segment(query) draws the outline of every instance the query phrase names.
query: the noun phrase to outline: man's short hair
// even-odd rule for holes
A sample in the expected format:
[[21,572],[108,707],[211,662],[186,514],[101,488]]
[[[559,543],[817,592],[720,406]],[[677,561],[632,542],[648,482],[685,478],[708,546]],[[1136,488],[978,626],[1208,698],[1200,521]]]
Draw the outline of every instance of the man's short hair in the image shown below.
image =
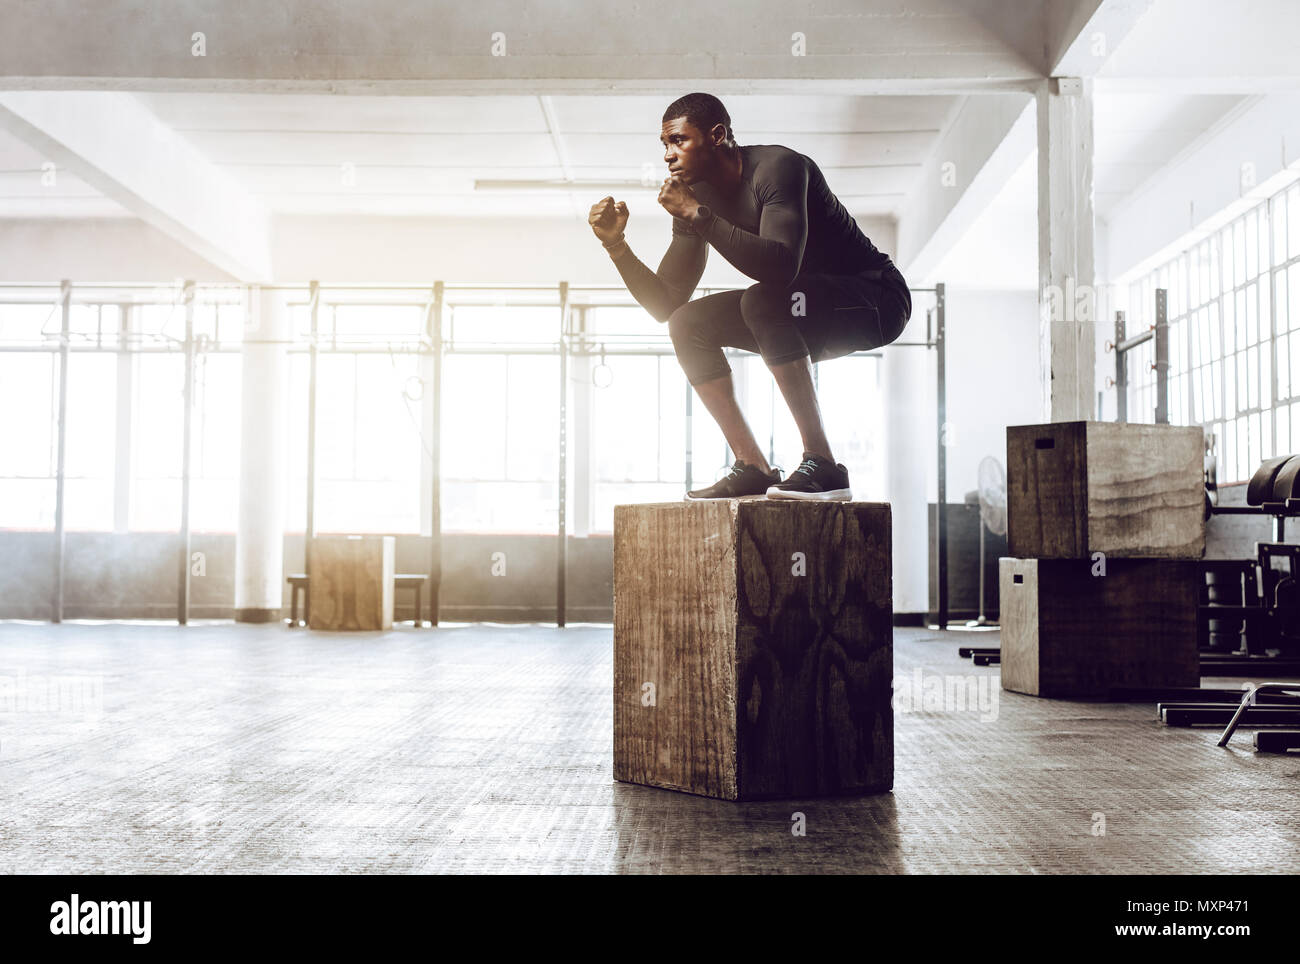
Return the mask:
[[693,92],[677,99],[665,110],[662,120],[666,122],[676,118],[683,117],[707,136],[714,126],[721,123],[725,127],[727,141],[734,143],[734,134],[728,112],[720,100],[711,94],[700,92]]

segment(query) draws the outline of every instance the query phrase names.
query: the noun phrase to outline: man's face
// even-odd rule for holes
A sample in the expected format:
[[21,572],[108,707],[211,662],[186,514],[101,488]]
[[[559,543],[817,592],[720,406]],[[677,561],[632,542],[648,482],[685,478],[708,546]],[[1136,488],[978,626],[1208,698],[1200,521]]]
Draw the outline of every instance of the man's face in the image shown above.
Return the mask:
[[712,168],[714,157],[714,148],[707,136],[683,117],[663,122],[661,133],[661,141],[665,150],[664,158],[671,174],[675,173],[688,184],[707,178]]

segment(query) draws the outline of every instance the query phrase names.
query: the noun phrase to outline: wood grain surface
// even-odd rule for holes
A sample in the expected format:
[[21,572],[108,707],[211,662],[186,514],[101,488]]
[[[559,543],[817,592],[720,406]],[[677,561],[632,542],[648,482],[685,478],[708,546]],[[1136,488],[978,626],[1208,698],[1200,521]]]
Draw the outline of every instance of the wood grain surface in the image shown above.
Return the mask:
[[1205,552],[1204,487],[1204,435],[1202,427],[1088,422],[1087,427],[1088,471],[1087,504],[1089,550],[1133,558],[1200,559]]
[[1205,552],[1205,526],[1203,512],[1203,433],[1200,427],[1076,421],[1028,426],[1012,426],[1007,429],[1008,551],[1012,558],[1089,558],[1095,551],[1126,558],[1200,558]]
[[1008,550],[1010,556],[1026,558],[1080,558],[1087,555],[1085,422],[1007,427],[1007,476]]
[[1034,695],[1039,695],[1039,600],[1037,570],[1039,559],[999,558],[1001,681],[1002,689]]
[[[1001,559],[1000,573],[1002,597],[1001,666],[1003,689],[1049,697],[1100,697],[1113,687],[1182,687],[1199,685],[1200,674],[1196,638],[1195,608],[1198,600],[1198,566],[1193,560],[1107,558],[1105,575],[1093,575],[1094,565],[1086,560]],[[1013,582],[1018,573],[1024,581]]]
[[[893,783],[891,515],[889,505],[869,503],[798,503],[758,502],[744,506],[738,514],[738,610],[736,643],[739,691],[739,786],[745,799],[889,790]],[[794,554],[802,554],[803,574],[799,576]]]
[[312,541],[309,629],[318,630],[387,630],[392,628],[395,566],[395,538],[391,536],[367,536],[360,538],[344,536],[317,536]]
[[[815,503],[733,500],[615,506],[614,778],[732,800],[889,790],[893,783],[891,523],[889,505],[868,503]],[[646,704],[646,684],[654,685],[654,704]]]
[[615,505],[614,538],[614,777],[618,780],[670,788],[736,800],[736,687],[734,642],[736,630],[735,501]]

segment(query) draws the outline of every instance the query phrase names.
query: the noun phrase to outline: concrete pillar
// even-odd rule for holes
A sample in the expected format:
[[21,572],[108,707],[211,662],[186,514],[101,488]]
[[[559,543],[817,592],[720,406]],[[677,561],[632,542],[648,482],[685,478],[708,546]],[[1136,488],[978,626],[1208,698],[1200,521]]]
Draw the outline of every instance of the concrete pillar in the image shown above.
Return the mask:
[[421,393],[416,407],[420,413],[420,431],[421,447],[419,491],[419,523],[421,536],[431,537],[433,528],[432,497],[433,484],[434,418],[434,361],[431,354],[422,354],[418,359],[417,368],[421,386]]
[[[928,501],[936,489],[935,420],[935,357],[933,351],[907,346],[885,348],[882,361],[882,374],[885,424],[886,498],[892,505],[893,535],[893,585],[895,614],[929,612]],[[925,309],[919,305],[899,341],[925,341]]]
[[1043,415],[1045,422],[1096,418],[1095,377],[1096,310],[1093,193],[1093,101],[1090,78],[1050,78],[1036,91],[1037,107],[1040,343],[1040,365],[1043,390]]
[[[569,444],[569,463],[572,474],[569,507],[570,533],[577,538],[590,535],[592,498],[592,466],[591,453],[592,441],[593,371],[599,360],[587,355],[570,357],[570,369],[571,400],[569,408],[570,424],[567,436]],[[581,308],[580,319],[585,328],[587,318],[587,308]]]
[[288,407],[290,312],[283,292],[252,286],[246,289],[248,310],[241,354],[242,362],[239,514],[236,547],[235,593],[235,621],[268,622],[279,618],[283,596],[283,544],[288,475],[287,471],[286,426]]
[[[751,411],[751,403],[750,366],[737,359],[730,362],[733,370],[732,374],[734,395],[742,412]],[[724,442],[723,473],[733,463],[738,455]],[[814,386],[817,378],[816,366],[813,366]],[[700,403],[701,410],[707,415],[707,409]]]
[[117,360],[117,379],[114,498],[114,533],[127,533],[130,529],[130,492],[132,473],[132,441],[134,377],[135,356],[126,348],[130,343],[130,332],[140,328],[141,305],[123,305],[121,311]]

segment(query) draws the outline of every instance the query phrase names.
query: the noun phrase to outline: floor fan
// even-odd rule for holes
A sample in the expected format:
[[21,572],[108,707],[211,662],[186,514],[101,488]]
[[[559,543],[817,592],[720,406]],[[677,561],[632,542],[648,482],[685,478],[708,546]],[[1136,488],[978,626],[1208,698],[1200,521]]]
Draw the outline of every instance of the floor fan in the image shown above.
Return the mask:
[[1006,477],[1002,464],[993,456],[987,456],[981,460],[978,469],[978,495],[980,510],[979,592],[979,617],[968,622],[967,626],[973,628],[991,625],[985,615],[985,536],[986,530],[996,535],[1005,535],[1007,523],[1006,502]]

